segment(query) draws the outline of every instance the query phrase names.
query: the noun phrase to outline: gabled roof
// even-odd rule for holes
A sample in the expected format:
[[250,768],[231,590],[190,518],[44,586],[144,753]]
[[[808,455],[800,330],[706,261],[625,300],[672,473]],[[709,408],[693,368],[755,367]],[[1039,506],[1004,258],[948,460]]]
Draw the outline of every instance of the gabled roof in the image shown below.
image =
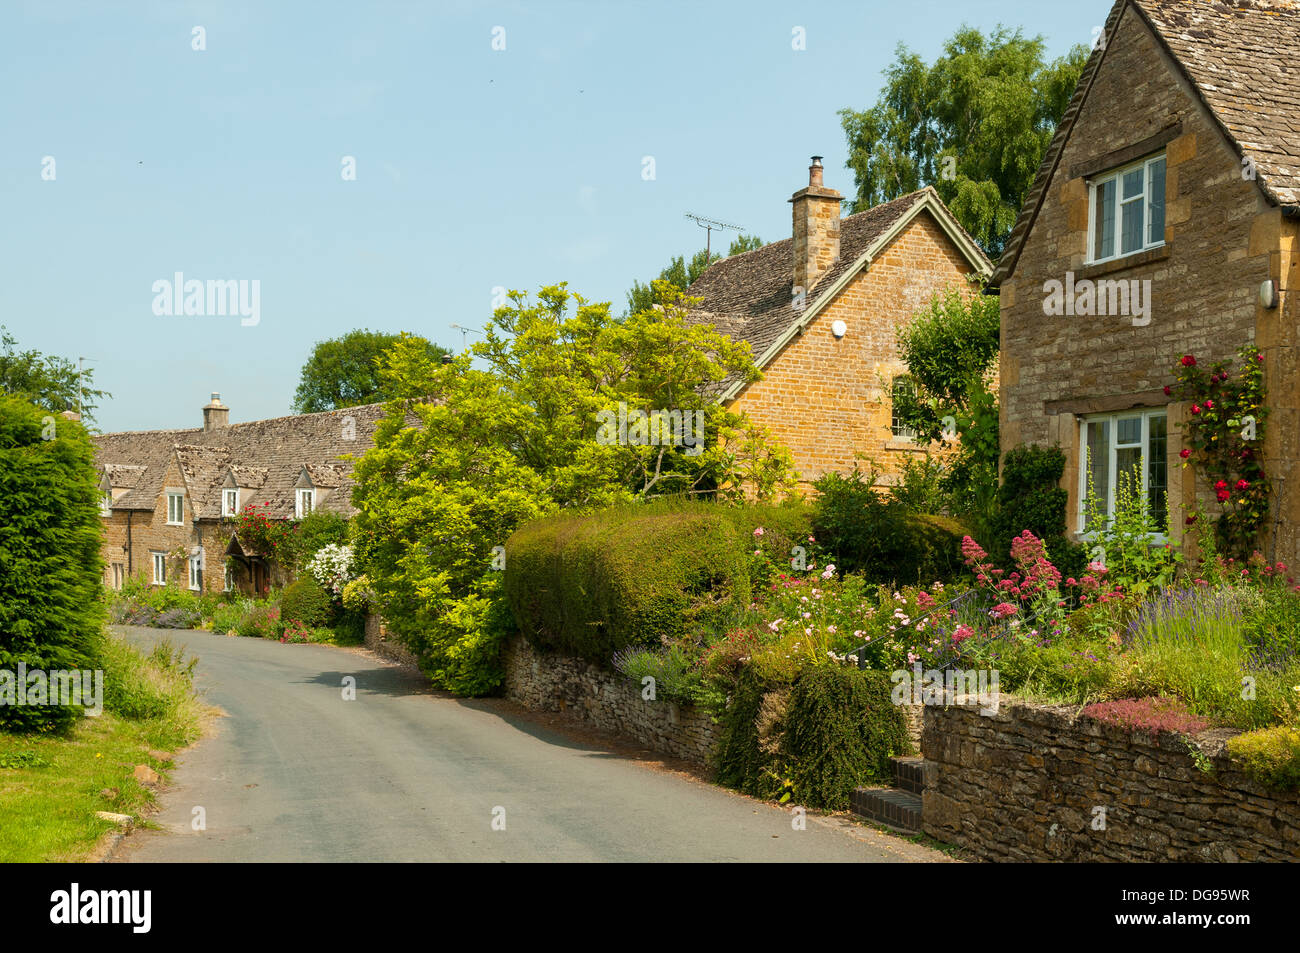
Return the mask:
[[[1254,164],[1257,184],[1272,205],[1300,205],[1300,6],[1293,0],[1236,0],[1232,2],[1202,2],[1198,0],[1118,0],[1108,17],[1105,32],[1112,37],[1124,11],[1131,7],[1146,23],[1183,74],[1235,150]],[[1045,155],[1037,176],[990,283],[995,287],[1011,274],[1097,71],[1105,57],[1105,48],[1093,49],[1071,101]]]
[[328,489],[333,489],[339,487],[343,478],[343,469],[332,465],[317,465],[309,463],[304,463],[302,468],[306,473],[313,487]]
[[[974,240],[955,219],[931,186],[840,220],[840,255],[834,265],[807,291],[803,310],[793,308],[794,241],[788,238],[714,263],[689,287],[687,295],[700,300],[688,315],[691,323],[710,324],[734,340],[749,342],[758,368],[764,368],[796,333],[803,328],[920,213],[929,212],[971,264],[971,272],[988,275],[992,265]],[[721,399],[729,399],[740,389],[741,381],[724,382]]]
[[103,467],[103,477],[101,481],[101,486],[112,489],[127,488],[135,488],[147,467],[140,465],[109,464]]
[[264,512],[271,518],[291,518],[294,513],[293,489],[306,465],[332,490],[322,508],[351,516],[351,463],[341,459],[346,455],[359,457],[372,447],[375,427],[384,416],[384,404],[376,403],[327,412],[289,416],[234,424],[205,432],[201,429],[148,431],[106,434],[93,437],[101,467],[145,466],[135,488],[112,504],[113,509],[154,509],[170,462],[176,460],[196,514],[203,519],[219,517],[221,488],[231,473],[240,487],[259,490],[248,502],[271,504]]

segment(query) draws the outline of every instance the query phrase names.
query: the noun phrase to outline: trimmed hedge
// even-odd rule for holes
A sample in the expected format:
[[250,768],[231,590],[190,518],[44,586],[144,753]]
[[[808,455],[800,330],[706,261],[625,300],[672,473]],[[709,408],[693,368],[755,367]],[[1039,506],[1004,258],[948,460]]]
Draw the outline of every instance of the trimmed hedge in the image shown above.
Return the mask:
[[807,532],[807,514],[799,507],[736,507],[681,503],[618,507],[583,516],[561,515],[527,523],[506,541],[505,592],[518,628],[534,645],[608,665],[614,653],[631,645],[656,645],[704,630],[717,630],[750,603],[753,587],[751,560],[754,527],[764,526],[764,543],[775,552],[784,552]]
[[[20,661],[30,670],[97,669],[105,614],[102,581],[102,527],[93,448],[84,427],[12,396],[0,395],[0,670],[16,673]],[[0,729],[24,731],[47,731],[67,728],[82,711],[71,706],[0,704]]]
[[329,618],[332,606],[330,595],[317,580],[309,575],[303,575],[285,588],[280,599],[281,618],[285,623],[296,621],[313,628],[323,626]]
[[832,810],[847,810],[854,787],[889,778],[889,758],[911,751],[905,717],[891,699],[892,684],[887,673],[832,665],[820,665],[802,670],[790,686],[763,684],[748,669],[742,675],[723,718],[715,765],[718,781],[752,796],[769,799],[785,794],[801,805]]

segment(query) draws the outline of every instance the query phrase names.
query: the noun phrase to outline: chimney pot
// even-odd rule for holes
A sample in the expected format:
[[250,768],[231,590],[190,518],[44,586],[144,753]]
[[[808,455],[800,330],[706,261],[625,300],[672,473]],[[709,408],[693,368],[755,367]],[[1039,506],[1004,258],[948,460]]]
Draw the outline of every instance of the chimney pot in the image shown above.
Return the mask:
[[809,186],[819,188],[823,187],[823,171],[822,156],[812,156],[809,171]]
[[841,193],[823,186],[823,156],[812,156],[809,171],[809,185],[792,196],[793,216],[793,287],[805,291],[811,290],[820,277],[830,270],[839,257]]
[[204,425],[203,430],[207,432],[229,426],[229,408],[221,403],[219,392],[211,392],[211,398],[210,403],[202,408]]

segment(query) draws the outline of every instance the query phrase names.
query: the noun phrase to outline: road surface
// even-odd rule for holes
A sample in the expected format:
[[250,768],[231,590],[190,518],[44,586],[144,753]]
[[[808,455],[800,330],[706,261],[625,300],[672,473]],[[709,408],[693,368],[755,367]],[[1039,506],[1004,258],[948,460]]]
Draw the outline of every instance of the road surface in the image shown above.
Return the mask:
[[[197,682],[207,702],[225,711],[207,737],[181,755],[154,820],[163,830],[134,832],[113,852],[113,861],[319,862],[358,861],[630,861],[896,862],[948,860],[941,853],[836,817],[808,814],[804,831],[793,829],[791,813],[676,773],[654,768],[570,732],[552,730],[504,700],[466,700],[432,691],[422,677],[366,652],[181,631],[125,627],[117,630],[143,648],[167,637],[199,659]],[[355,700],[344,700],[344,679],[355,678]],[[195,808],[202,808],[205,830],[194,831]]]

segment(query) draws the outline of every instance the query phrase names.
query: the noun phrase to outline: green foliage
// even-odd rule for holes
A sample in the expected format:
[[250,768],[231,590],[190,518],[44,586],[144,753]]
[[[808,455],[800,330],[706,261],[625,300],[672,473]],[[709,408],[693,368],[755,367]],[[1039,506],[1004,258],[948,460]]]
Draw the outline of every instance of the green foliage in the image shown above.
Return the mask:
[[776,770],[781,722],[789,687],[764,681],[752,668],[744,668],[740,672],[729,702],[719,721],[719,739],[715,757],[715,776],[719,783],[755,797],[766,799],[774,798],[783,788],[782,777]]
[[167,639],[160,641],[146,657],[120,639],[109,636],[103,642],[104,709],[131,720],[161,719],[173,721],[193,703],[193,672],[198,660],[194,658],[186,659],[184,649],[178,649]]
[[323,626],[329,618],[332,606],[331,597],[318,581],[309,575],[303,575],[285,587],[280,600],[281,617],[285,623],[298,622],[311,627]]
[[[385,376],[404,401],[395,403],[376,429],[375,446],[356,466],[355,548],[392,632],[419,653],[424,668],[442,688],[479,690],[500,681],[495,639],[473,628],[472,619],[496,616],[485,603],[499,590],[493,565],[506,541],[521,524],[564,507],[578,510],[671,494],[741,498],[744,478],[760,472],[766,481],[758,491],[770,497],[793,481],[786,452],[756,443],[747,419],[716,404],[704,390],[732,374],[751,381],[757,374],[747,349],[708,328],[686,325],[682,303],[617,320],[606,304],[591,305],[559,285],[542,289],[536,304],[518,291],[495,314],[483,340],[472,347],[480,368],[465,355],[449,366],[433,362],[418,348],[400,342],[388,355]],[[703,413],[705,442],[698,453],[685,445],[604,441],[622,403],[629,412],[663,409]],[[473,672],[476,663],[493,666],[491,671]]]
[[860,211],[932,184],[963,226],[995,261],[1000,255],[1083,68],[1089,50],[1078,44],[1063,58],[1045,63],[1043,37],[1028,38],[1000,27],[988,35],[964,25],[944,45],[942,54],[930,66],[900,43],[877,104],[865,111],[840,110],[857,190],[852,210]]
[[937,515],[944,513],[946,496],[942,488],[945,467],[927,453],[922,456],[913,456],[907,459],[899,475],[898,483],[890,488],[890,495],[909,512]]
[[410,347],[419,349],[429,361],[436,362],[450,351],[415,335],[354,330],[340,337],[318,342],[302,369],[294,401],[295,413],[308,413],[326,411],[388,400],[393,396],[381,379],[379,367],[383,354],[399,341],[407,342]]
[[1010,553],[1012,540],[1026,530],[1043,540],[1053,562],[1063,575],[1071,578],[1081,576],[1087,560],[1086,549],[1069,541],[1066,536],[1066,511],[1069,493],[1059,485],[1065,470],[1065,455],[1059,448],[1023,444],[1008,451],[1003,461],[1002,480],[997,492],[997,505],[992,523],[990,550],[999,555]]
[[93,387],[93,368],[84,368],[79,375],[77,364],[68,358],[42,354],[37,350],[15,351],[17,341],[0,324],[0,393],[25,400],[54,413],[79,409],[85,422],[93,422],[93,412],[99,400],[113,395]]
[[1113,519],[1107,525],[1103,508],[1090,482],[1085,500],[1086,526],[1105,527],[1089,534],[1093,560],[1105,565],[1107,583],[1139,596],[1171,584],[1181,563],[1181,553],[1168,544],[1158,544],[1153,541],[1154,534],[1168,534],[1168,523],[1161,524],[1152,516],[1138,472],[1127,471],[1119,473],[1115,486]]
[[[95,669],[106,611],[102,591],[101,522],[93,447],[83,426],[51,415],[24,400],[0,394],[0,670],[16,671],[20,661],[30,670]],[[65,730],[81,712],[71,706],[0,706],[0,729],[23,731]]]
[[[720,260],[724,256],[701,249],[693,255],[688,263],[684,256],[677,256],[660,273],[658,277],[645,284],[635,281],[627,294],[627,314],[633,314],[651,309],[657,304],[662,305],[672,302],[674,289],[678,292],[685,292],[713,262]],[[732,242],[727,253],[729,257],[762,247],[764,243],[756,236],[740,234]]]
[[322,510],[315,510],[298,522],[293,532],[292,548],[295,566],[304,567],[318,551],[328,544],[347,545],[349,536],[349,520],[340,514]]
[[906,584],[954,578],[961,571],[961,538],[967,533],[958,522],[943,516],[913,513],[899,498],[876,492],[877,473],[865,474],[856,467],[848,476],[831,472],[814,483],[818,493],[811,527],[819,548],[841,572],[861,573],[868,581]]
[[1228,754],[1238,763],[1245,774],[1263,785],[1277,789],[1292,791],[1300,789],[1300,728],[1284,725],[1261,729],[1239,735],[1229,740],[1226,746]]
[[750,602],[752,592],[745,547],[753,543],[742,537],[717,505],[689,504],[612,508],[587,516],[558,516],[524,525],[508,541],[504,589],[519,630],[539,646],[608,665],[614,653],[627,647],[668,643],[722,627]]
[[650,700],[673,700],[686,703],[697,703],[705,693],[703,679],[690,653],[681,644],[671,644],[661,648],[629,647],[615,654],[613,660],[613,668],[641,687],[644,695],[647,677],[653,679],[654,695]]
[[263,604],[255,605],[240,618],[235,627],[238,636],[272,639],[279,639],[284,627],[281,614],[281,609],[277,606]]

